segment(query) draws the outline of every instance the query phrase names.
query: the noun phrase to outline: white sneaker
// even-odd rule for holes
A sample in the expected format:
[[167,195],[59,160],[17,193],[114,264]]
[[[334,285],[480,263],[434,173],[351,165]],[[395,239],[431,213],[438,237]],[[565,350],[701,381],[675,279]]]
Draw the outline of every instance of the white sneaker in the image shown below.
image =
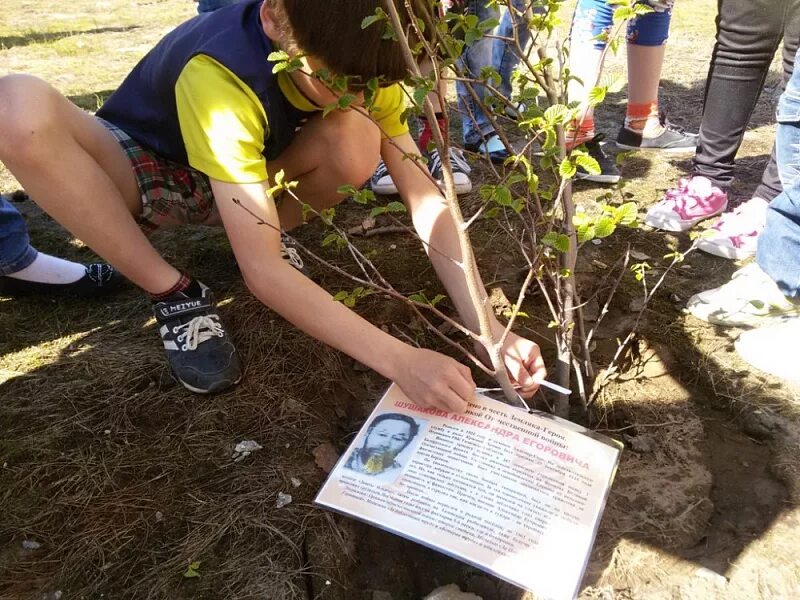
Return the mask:
[[[472,183],[469,177],[471,170],[470,166],[460,151],[450,147],[448,152],[449,156],[451,169],[453,176],[455,191],[457,195],[468,193],[472,190]],[[442,171],[442,164],[438,149],[433,149],[428,156],[428,168],[431,175],[437,183],[442,190],[444,186]]]
[[754,262],[733,273],[730,281],[722,286],[692,296],[686,305],[690,313],[707,322],[724,326],[743,327],[754,327],[775,323],[787,318],[800,315],[800,308],[788,301],[771,278]]
[[399,193],[396,186],[388,172],[388,170],[383,160],[381,159],[370,181],[370,187],[375,194],[384,195],[391,195]]
[[704,236],[697,241],[697,248],[712,255],[734,260],[739,260],[754,256],[756,252],[758,236],[765,226],[767,211],[769,204],[766,200],[755,197],[736,208],[732,211],[724,213],[709,230],[710,235]]
[[781,324],[765,327],[743,332],[735,342],[735,348],[740,357],[754,367],[764,372],[789,381],[800,382],[800,372],[797,359],[797,345],[800,338],[800,319],[793,318]]

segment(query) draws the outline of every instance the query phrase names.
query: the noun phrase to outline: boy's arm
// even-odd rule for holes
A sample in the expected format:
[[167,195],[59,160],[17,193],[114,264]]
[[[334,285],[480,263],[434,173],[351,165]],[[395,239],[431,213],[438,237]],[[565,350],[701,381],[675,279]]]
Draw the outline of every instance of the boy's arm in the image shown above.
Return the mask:
[[[475,332],[479,331],[478,317],[470,299],[465,274],[459,265],[461,254],[456,227],[440,191],[427,175],[411,160],[403,157],[403,153],[418,154],[419,150],[409,134],[382,142],[381,152],[389,172],[410,212],[415,227],[422,240],[437,250],[426,247],[429,257],[466,327]],[[538,345],[511,332],[503,349],[505,364],[514,382],[520,386],[522,394],[526,396],[533,394],[546,374]],[[491,326],[497,337],[503,332],[504,326],[491,314]],[[479,287],[484,285],[476,272]]]
[[[211,185],[228,237],[246,283],[259,300],[308,334],[342,351],[397,383],[410,399],[423,406],[435,406],[442,409],[462,412],[466,407],[466,401],[474,397],[475,386],[468,368],[449,357],[428,350],[413,348],[374,326],[341,303],[334,301],[329,294],[283,260],[280,254],[279,222],[274,201],[266,195],[264,184],[231,184],[211,179]],[[259,225],[258,218],[267,223]]]

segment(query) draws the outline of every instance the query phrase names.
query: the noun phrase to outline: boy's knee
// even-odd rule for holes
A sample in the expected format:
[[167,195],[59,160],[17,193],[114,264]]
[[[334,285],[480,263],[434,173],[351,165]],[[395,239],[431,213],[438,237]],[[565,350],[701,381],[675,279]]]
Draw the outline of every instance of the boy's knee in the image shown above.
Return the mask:
[[0,147],[0,153],[5,149],[16,157],[22,157],[29,151],[42,148],[44,138],[50,126],[56,122],[53,96],[56,92],[45,82],[35,77],[27,75],[8,75],[0,79],[0,139],[4,140]]
[[[337,112],[335,126],[328,130],[327,140],[330,150],[329,155],[343,179],[342,184],[350,184],[358,187],[370,178],[376,167],[379,158],[381,137],[379,127],[367,117],[353,110]],[[332,113],[326,119],[333,117]]]

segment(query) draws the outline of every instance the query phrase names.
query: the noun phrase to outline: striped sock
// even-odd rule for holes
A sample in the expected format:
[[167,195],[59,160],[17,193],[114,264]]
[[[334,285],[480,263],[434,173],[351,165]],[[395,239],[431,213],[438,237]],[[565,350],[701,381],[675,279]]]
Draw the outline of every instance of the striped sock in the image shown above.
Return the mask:
[[185,297],[193,298],[194,297],[202,297],[202,289],[197,281],[185,274],[181,274],[181,276],[177,283],[164,292],[157,294],[150,294],[152,302],[160,302],[180,293]]
[[626,109],[625,128],[635,132],[640,133],[645,137],[655,137],[661,134],[663,130],[659,116],[659,105],[657,99],[656,101],[638,104],[628,104]]

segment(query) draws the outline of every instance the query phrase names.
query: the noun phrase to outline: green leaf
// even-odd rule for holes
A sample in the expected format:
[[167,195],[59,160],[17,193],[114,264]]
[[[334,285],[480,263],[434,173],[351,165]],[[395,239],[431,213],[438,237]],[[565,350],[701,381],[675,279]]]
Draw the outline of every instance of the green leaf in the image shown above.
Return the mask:
[[409,300],[420,303],[427,303],[427,298],[422,294],[416,293],[409,296]]
[[325,247],[333,244],[340,245],[340,241],[344,241],[342,237],[337,233],[333,232],[328,234],[327,234],[321,243],[321,246]]
[[446,296],[441,294],[437,294],[430,302],[431,306],[434,306],[446,298]]
[[334,103],[327,104],[323,109],[322,117],[324,118],[325,117],[333,111],[338,109],[339,107],[338,102],[332,102]]
[[507,178],[506,184],[510,186],[514,184],[522,182],[527,182],[528,178],[525,174],[516,172]]
[[582,154],[580,155],[574,156],[575,163],[581,167],[586,171],[591,174],[597,175],[601,173],[601,169],[597,160],[593,157],[586,154]]
[[616,228],[616,224],[613,218],[608,216],[603,216],[596,222],[595,227],[595,237],[599,238],[603,238],[607,237],[613,233]]
[[616,22],[628,20],[636,16],[636,12],[633,8],[625,7],[620,7],[615,10],[613,16],[613,21]]
[[565,105],[557,104],[549,107],[545,110],[544,117],[548,124],[555,125],[563,123],[570,110]]
[[195,578],[199,578],[201,575],[199,571],[201,565],[201,561],[194,561],[188,566],[187,570],[183,573],[183,577],[188,579]]
[[595,226],[590,224],[584,227],[577,228],[577,235],[579,243],[584,243],[589,241],[595,238]]
[[407,211],[406,206],[401,202],[397,201],[393,201],[386,205],[386,210],[389,212],[398,212],[403,213]]
[[271,62],[275,62],[288,61],[290,58],[289,54],[284,51],[273,51],[268,55],[267,59]]
[[583,212],[576,212],[573,216],[572,222],[575,227],[583,227],[588,226],[591,222],[591,217],[587,213]]
[[577,171],[576,166],[574,162],[568,158],[564,158],[559,166],[559,173],[562,178],[566,179],[574,177]]
[[598,105],[604,101],[607,92],[607,88],[603,86],[595,86],[589,93],[588,98],[588,102],[590,106],[594,106]]
[[638,210],[635,202],[628,202],[619,206],[615,215],[618,223],[624,226],[630,226],[638,222]]
[[351,94],[346,94],[340,97],[337,104],[340,109],[346,109],[351,106],[352,103],[357,99],[355,95]]
[[347,291],[342,290],[342,291],[337,292],[333,297],[333,301],[341,302],[351,294]]
[[323,222],[324,223],[329,226],[332,225],[334,218],[336,214],[336,209],[332,207],[331,208],[323,209],[320,213],[320,217]]
[[378,216],[387,212],[387,208],[384,206],[378,206],[373,208],[370,212],[369,216],[374,217]]
[[564,253],[568,252],[570,248],[570,243],[569,238],[567,235],[551,231],[542,238],[542,242],[544,245],[552,247],[558,251]]
[[371,25],[378,22],[387,20],[388,18],[386,12],[380,7],[375,8],[375,14],[366,17],[362,20],[361,25],[361,29],[365,29]]

